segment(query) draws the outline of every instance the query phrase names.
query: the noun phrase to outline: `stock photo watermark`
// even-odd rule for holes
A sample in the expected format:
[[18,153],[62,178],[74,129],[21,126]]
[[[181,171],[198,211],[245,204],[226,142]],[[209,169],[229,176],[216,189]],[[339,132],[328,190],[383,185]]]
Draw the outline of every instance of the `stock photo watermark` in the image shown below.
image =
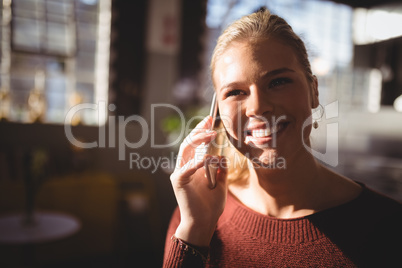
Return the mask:
[[[312,154],[316,159],[318,159],[324,163],[333,167],[337,166],[339,162],[339,123],[337,122],[326,124],[326,145],[324,146],[325,152],[323,153],[313,149],[308,145],[304,141],[304,137],[302,137],[303,144],[306,150]],[[322,107],[323,111],[321,111],[320,119],[325,113],[325,118],[326,120],[338,118],[339,116],[339,105],[338,101],[335,101]],[[312,124],[313,119],[315,112],[310,117],[306,119],[303,125],[303,129]]]
[[[146,145],[154,149],[175,148],[183,141],[192,144],[191,135],[184,139],[186,134],[204,130],[190,129],[195,121],[201,121],[204,116],[195,116],[186,121],[184,114],[179,107],[169,104],[163,103],[151,105],[151,118],[149,123],[139,115],[125,116],[108,116],[108,111],[114,111],[115,107],[112,103],[108,106],[106,102],[101,101],[97,104],[91,103],[82,103],[71,108],[66,115],[64,127],[66,137],[70,143],[76,147],[84,149],[97,148],[118,148],[118,160],[126,161],[127,148],[138,149]],[[244,140],[252,140],[246,145],[262,149],[267,147],[275,149],[277,145],[277,133],[282,129],[287,116],[271,117],[269,121],[266,117],[255,118],[266,128],[254,130],[247,130],[247,125],[249,121],[242,123],[239,115],[234,117],[238,121],[232,123],[233,119],[227,116],[221,115],[220,119],[227,129],[236,129],[238,139],[233,139],[230,134],[223,144],[216,143],[214,139],[211,143],[217,149],[227,148],[234,145],[243,146]],[[333,167],[338,166],[338,122],[326,124],[326,144],[324,153],[312,149],[310,145],[305,143],[304,129],[313,124],[315,112],[305,120],[302,127],[302,142],[306,150],[319,160]],[[98,122],[108,122],[108,124],[100,124],[97,140],[89,142],[82,142],[73,135],[71,123],[75,114],[89,108],[97,113]],[[164,144],[156,143],[155,115],[158,108],[169,109],[181,119],[180,130],[176,139]],[[159,169],[173,171],[176,164],[181,162],[172,151],[169,156],[143,156],[136,151],[129,154],[129,168],[146,169],[154,173]],[[247,164],[267,168],[286,168],[286,161],[283,157],[271,155],[265,159],[252,158],[249,154],[242,155],[248,159]],[[324,113],[327,120],[339,117],[337,101],[322,107],[321,117]],[[136,124],[140,135],[137,141],[128,141],[126,134],[127,124]],[[255,145],[252,141],[254,137],[265,136],[271,137],[270,143]],[[240,161],[240,154],[232,154],[232,166],[239,167],[244,167],[244,162]],[[219,131],[226,131],[224,128]]]
[[[281,157],[266,156],[262,159],[255,157],[249,157],[249,154],[247,153],[243,155],[239,153],[234,153],[232,158],[212,158],[209,163],[223,168],[230,166],[235,169],[254,168],[284,169],[286,169],[286,162],[285,158]],[[129,165],[130,169],[147,170],[151,171],[152,174],[156,172],[160,169],[168,171],[173,172],[175,168],[180,168],[179,164],[181,160],[175,153],[171,152],[169,156],[158,156],[160,157],[143,156],[137,152],[129,154]],[[197,161],[197,157],[196,157],[191,161]],[[248,161],[244,161],[245,158]]]

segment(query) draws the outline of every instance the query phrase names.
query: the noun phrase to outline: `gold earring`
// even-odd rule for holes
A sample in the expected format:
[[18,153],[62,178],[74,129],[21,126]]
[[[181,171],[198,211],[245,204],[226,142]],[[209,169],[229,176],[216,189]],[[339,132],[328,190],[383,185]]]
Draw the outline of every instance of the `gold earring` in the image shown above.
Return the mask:
[[320,114],[318,118],[313,118],[315,117],[311,118],[314,120],[313,125],[314,129],[317,129],[319,125],[318,124],[317,120],[319,120],[323,117],[324,111],[324,107],[320,104],[319,104],[315,111],[314,111],[312,116],[315,115],[313,114],[317,112],[318,109],[320,112]]

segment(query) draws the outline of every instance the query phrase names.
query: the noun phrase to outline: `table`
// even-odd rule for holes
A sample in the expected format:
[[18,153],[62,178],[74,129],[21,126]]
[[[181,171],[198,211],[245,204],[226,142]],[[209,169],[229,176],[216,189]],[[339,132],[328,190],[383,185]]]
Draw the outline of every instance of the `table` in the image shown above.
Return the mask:
[[56,212],[36,212],[33,216],[34,222],[30,224],[24,224],[24,213],[18,213],[0,217],[0,243],[11,244],[23,244],[48,242],[54,240],[58,240],[69,236],[77,232],[81,226],[80,222],[74,217],[67,214]]
[[18,213],[0,216],[0,244],[15,245],[21,245],[23,250],[22,254],[24,265],[33,265],[35,257],[34,250],[35,244],[49,242],[69,237],[78,231],[81,227],[80,221],[76,218],[68,214],[57,212],[46,212],[42,211],[33,213],[31,222],[27,223],[24,221],[26,217],[24,213]]

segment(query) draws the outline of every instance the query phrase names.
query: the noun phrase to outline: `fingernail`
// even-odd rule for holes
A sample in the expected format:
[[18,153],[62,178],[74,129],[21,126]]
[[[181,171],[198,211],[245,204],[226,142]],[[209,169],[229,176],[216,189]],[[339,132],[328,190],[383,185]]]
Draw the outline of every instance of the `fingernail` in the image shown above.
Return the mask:
[[216,180],[217,172],[219,168],[218,165],[208,164],[206,164],[205,169],[205,174],[208,180],[208,186],[210,189],[214,189],[216,186]]

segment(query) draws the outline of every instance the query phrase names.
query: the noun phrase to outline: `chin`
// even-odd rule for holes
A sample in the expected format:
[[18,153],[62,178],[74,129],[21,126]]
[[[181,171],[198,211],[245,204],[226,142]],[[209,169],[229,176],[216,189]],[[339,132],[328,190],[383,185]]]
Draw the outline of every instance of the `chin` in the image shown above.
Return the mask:
[[255,168],[276,169],[285,169],[286,167],[286,159],[282,156],[280,155],[276,149],[264,150],[260,150],[256,153],[255,148],[252,148],[254,149],[244,154],[249,160],[254,167]]

